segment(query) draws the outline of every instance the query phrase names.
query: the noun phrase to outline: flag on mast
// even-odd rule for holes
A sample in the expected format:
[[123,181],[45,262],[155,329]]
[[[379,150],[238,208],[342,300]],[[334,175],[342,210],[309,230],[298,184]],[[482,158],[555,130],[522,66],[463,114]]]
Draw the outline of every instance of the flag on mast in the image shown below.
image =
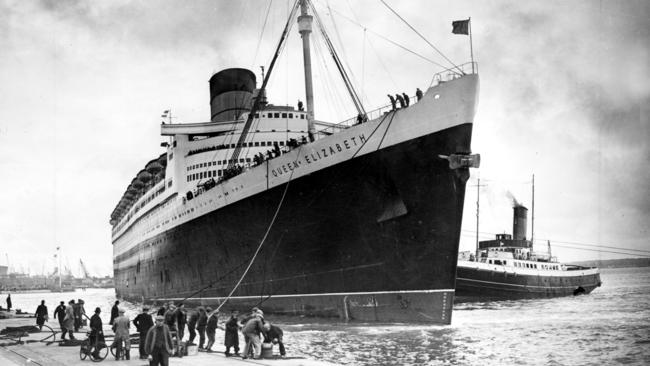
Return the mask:
[[470,19],[454,21],[452,21],[452,33],[455,34],[461,34],[468,35],[469,33],[469,26]]

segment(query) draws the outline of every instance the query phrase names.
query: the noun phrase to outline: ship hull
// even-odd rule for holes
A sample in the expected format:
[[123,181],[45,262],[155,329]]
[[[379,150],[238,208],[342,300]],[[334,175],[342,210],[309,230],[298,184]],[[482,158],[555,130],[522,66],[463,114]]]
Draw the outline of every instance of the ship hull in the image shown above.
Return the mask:
[[[449,162],[438,155],[470,152],[472,123],[465,123],[369,153],[295,179],[211,212],[138,243],[137,247],[114,260],[126,262],[135,255],[138,260],[136,265],[116,266],[115,273],[117,296],[136,301],[180,301],[214,305],[222,303],[237,284],[249,263],[254,258],[252,266],[223,308],[245,310],[252,306],[260,306],[267,313],[333,317],[364,321],[450,323],[466,180],[470,176],[467,168],[450,169]],[[259,253],[254,254],[264,237]]]
[[511,299],[542,298],[568,296],[591,293],[595,289],[601,285],[600,274],[596,269],[589,269],[566,271],[545,271],[551,273],[545,274],[541,272],[528,274],[514,272],[502,269],[494,269],[478,268],[474,265],[468,265],[458,264],[457,271],[455,301],[460,302]]

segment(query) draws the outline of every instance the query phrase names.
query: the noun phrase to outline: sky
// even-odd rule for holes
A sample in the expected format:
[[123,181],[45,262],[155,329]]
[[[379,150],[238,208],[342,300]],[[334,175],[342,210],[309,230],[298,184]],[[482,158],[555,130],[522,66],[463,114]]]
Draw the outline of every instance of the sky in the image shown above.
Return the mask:
[[[470,61],[469,36],[451,34],[451,21],[471,17],[473,49],[481,80],[480,101],[475,120],[472,149],[481,155],[481,167],[472,171],[467,190],[460,250],[471,250],[475,246],[477,186],[479,176],[480,239],[489,239],[496,233],[512,233],[512,198],[531,208],[533,173],[535,177],[535,244],[543,252],[549,239],[555,256],[564,261],[650,256],[649,234],[650,214],[650,118],[650,4],[646,1],[471,1],[319,0],[314,3],[333,43],[347,67],[368,111],[387,104],[386,94],[428,88],[434,74],[448,67]],[[2,173],[0,203],[0,263],[34,274],[53,272],[55,248],[60,247],[63,264],[78,274],[80,258],[93,276],[112,274],[112,253],[109,216],[132,178],[148,161],[162,154],[160,131],[161,111],[171,109],[174,123],[209,121],[209,79],[213,73],[232,66],[253,69],[261,85],[260,66],[269,64],[292,2],[287,0],[203,1],[72,1],[0,0],[0,169]],[[336,73],[320,34],[312,33],[316,119],[335,122],[357,115]],[[300,39],[295,25],[271,78],[267,94],[271,103],[295,105],[304,95]],[[386,4],[396,11],[420,36],[390,11]]]

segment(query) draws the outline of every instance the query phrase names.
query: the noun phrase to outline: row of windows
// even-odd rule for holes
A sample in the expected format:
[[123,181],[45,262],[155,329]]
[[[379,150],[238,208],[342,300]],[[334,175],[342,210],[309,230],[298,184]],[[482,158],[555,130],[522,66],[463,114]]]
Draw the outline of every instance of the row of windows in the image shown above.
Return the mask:
[[[220,165],[224,165],[229,162],[226,160],[217,160],[219,161],[206,162],[192,165],[186,168],[187,172],[196,169],[213,166]],[[266,146],[273,147],[274,142],[268,141],[269,142],[263,141],[259,142],[242,143],[242,147],[253,147]],[[226,149],[229,147],[231,148],[235,148],[236,144],[231,144],[229,145],[224,145]],[[280,146],[285,146],[285,141],[275,142]],[[244,159],[240,159],[239,163],[240,162],[244,163]],[[245,161],[250,163],[250,157]]]
[[[222,170],[211,170],[203,172],[191,174],[187,176],[186,175],[187,182],[191,182],[191,181],[216,177],[220,177],[222,176],[225,169],[220,169]],[[239,159],[242,160],[244,159]]]
[[[286,113],[274,112],[276,113],[272,113],[262,114],[262,117],[273,118],[288,118],[293,119],[295,114],[291,113]],[[303,114],[296,114],[295,117],[297,119],[305,119],[305,115]],[[259,118],[259,113],[255,113],[255,118]]]
[[[519,262],[515,261],[514,264],[515,267],[524,268],[534,269],[538,269],[538,263],[533,263]],[[545,270],[559,270],[559,265],[545,264],[539,264],[539,268]],[[489,259],[488,262],[490,264],[503,265],[507,265],[507,260]]]

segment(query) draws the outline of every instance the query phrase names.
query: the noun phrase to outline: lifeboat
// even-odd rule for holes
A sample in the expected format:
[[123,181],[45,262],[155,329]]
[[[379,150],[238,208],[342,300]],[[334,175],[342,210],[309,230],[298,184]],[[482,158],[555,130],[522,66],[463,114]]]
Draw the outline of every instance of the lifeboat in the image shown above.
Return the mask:
[[153,178],[153,175],[147,171],[146,170],[142,170],[138,173],[137,178],[138,180],[146,185],[146,183],[150,182]]

